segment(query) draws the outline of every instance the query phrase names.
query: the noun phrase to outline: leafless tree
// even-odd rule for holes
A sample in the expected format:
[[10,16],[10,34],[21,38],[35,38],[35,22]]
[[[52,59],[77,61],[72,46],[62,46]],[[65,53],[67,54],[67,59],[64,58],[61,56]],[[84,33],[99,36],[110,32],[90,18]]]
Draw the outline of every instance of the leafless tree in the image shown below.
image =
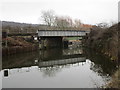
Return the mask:
[[82,26],[81,20],[79,19],[75,19],[74,22],[74,27],[79,28],[83,27]]
[[61,28],[65,28],[72,27],[72,19],[66,16],[67,17],[63,16],[59,17],[61,16],[57,16],[55,19],[54,25],[57,27]]
[[82,24],[80,19],[73,20],[73,19],[68,16],[56,16],[54,11],[53,10],[49,10],[47,11],[42,11],[42,18],[45,24],[49,26],[52,26],[57,27],[63,29],[76,27],[74,28],[81,28],[81,26]]
[[42,17],[45,24],[49,26],[52,26],[54,22],[55,18],[55,15],[53,10],[47,10],[49,11],[44,11],[40,12],[42,13],[42,16],[40,17]]

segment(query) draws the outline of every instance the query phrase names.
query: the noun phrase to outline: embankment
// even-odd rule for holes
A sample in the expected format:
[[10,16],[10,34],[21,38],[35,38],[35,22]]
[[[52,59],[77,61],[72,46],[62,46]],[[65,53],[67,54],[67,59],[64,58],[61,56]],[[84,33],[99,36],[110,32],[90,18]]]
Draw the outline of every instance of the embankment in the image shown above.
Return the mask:
[[3,38],[2,41],[2,56],[6,56],[14,54],[22,53],[32,51],[37,50],[38,47],[37,44],[30,42],[29,42],[23,38],[21,37],[6,37],[8,38]]
[[[90,33],[85,41],[85,46],[86,46],[93,49],[94,50],[103,54],[109,57],[110,57],[111,60],[115,60],[118,61],[118,44],[120,45],[120,43],[118,43],[118,29],[118,25],[120,25],[120,24],[116,24],[117,25],[113,25],[112,27],[105,29],[97,27],[94,27],[92,28]],[[119,50],[120,52],[120,49]]]
[[[94,27],[92,28],[90,34],[86,37],[85,42],[85,46],[91,48],[96,51],[99,52],[108,57],[112,60],[118,63],[119,66],[120,50],[120,42],[118,42],[120,39],[120,34],[117,33],[120,31],[120,23],[117,24],[116,24],[110,27],[111,28],[102,29],[104,28]],[[104,87],[111,88],[120,88],[119,86],[120,82],[120,78],[118,76],[120,72],[120,69],[119,69],[115,72],[116,73],[112,75],[112,80]]]
[[112,80],[104,87],[108,88],[116,88],[120,89],[120,68],[112,75]]

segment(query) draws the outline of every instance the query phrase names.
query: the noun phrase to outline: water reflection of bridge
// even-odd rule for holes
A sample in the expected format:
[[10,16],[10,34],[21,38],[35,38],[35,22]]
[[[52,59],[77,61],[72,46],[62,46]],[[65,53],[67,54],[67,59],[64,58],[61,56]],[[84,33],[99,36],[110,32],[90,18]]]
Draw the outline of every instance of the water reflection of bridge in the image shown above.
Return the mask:
[[[69,68],[75,66],[81,66],[82,65],[83,66],[86,62],[87,61],[83,59],[86,59],[84,58],[79,59],[81,58],[75,58],[75,61],[72,60],[74,59],[69,60],[71,59],[63,60],[58,60],[58,62],[54,61],[47,62],[39,62],[39,65],[38,66],[34,66],[22,67],[11,69],[4,69],[2,72],[4,71],[4,77],[7,77],[11,75],[16,74],[28,72],[30,72],[34,70],[34,71],[38,71],[43,72],[44,75],[47,76],[52,77],[50,76],[55,76],[55,74],[58,74],[56,73],[61,72],[61,70],[65,68]],[[45,66],[42,66],[43,63],[44,63]]]
[[81,54],[82,55],[83,54],[83,50],[82,49],[74,48],[70,48],[68,49],[64,49],[63,51],[63,55],[70,55]]
[[77,58],[72,58],[59,60],[45,61],[43,61],[39,62],[39,66],[40,68],[43,67],[48,67],[57,65],[61,65],[72,64],[80,62],[85,62],[86,60],[86,58],[84,57],[81,57]]
[[84,61],[85,56],[81,53],[83,53],[82,48],[78,48],[66,49],[56,48],[58,49],[41,50],[37,52],[27,53],[21,55],[11,56],[8,58],[7,57],[3,58],[3,69],[19,68],[24,67],[37,66],[35,65],[39,66],[39,64],[41,68],[43,65],[44,67],[44,63],[46,64],[48,63],[50,64],[46,65],[45,66],[49,66],[58,65],[56,64],[60,65],[64,65],[65,64],[66,66],[67,62],[69,64],[77,63],[83,61]]
[[71,48],[65,49],[64,49],[59,48],[55,49],[41,50],[39,53],[39,60],[43,61],[46,60],[44,61],[48,60],[46,61],[51,60],[57,60],[64,59],[75,58],[84,57],[82,48],[75,48],[69,49]]
[[39,60],[39,64],[38,65],[40,68],[45,67],[51,67],[58,66],[62,65],[73,64],[81,62],[85,62],[86,60],[86,59],[83,54],[83,50],[80,48],[75,48],[69,49],[71,48],[67,49],[53,49],[41,51]]

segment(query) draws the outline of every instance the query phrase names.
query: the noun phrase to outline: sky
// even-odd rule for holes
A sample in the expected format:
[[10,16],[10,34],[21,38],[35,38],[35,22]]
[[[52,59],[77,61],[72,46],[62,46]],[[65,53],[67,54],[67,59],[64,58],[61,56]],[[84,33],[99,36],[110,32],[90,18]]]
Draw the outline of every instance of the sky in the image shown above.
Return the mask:
[[118,20],[118,3],[120,0],[0,0],[0,20],[5,21],[11,21],[24,23],[28,23],[37,24],[42,23],[41,15],[41,11],[54,10],[56,15],[63,16],[68,16],[72,18],[73,19],[80,19],[82,23],[89,24],[95,24],[103,22],[117,22]]
[[118,22],[120,22],[120,0],[118,3]]

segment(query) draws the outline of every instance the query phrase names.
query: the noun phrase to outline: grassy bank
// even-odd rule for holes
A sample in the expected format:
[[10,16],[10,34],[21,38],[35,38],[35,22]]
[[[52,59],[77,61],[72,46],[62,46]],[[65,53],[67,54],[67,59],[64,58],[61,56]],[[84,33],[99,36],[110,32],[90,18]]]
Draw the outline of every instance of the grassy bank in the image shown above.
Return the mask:
[[24,38],[20,37],[6,37],[8,38],[3,38],[2,41],[2,55],[5,56],[11,55],[14,54],[22,53],[32,51],[37,50],[37,45],[35,43],[31,42],[29,42],[30,40],[29,41]]

